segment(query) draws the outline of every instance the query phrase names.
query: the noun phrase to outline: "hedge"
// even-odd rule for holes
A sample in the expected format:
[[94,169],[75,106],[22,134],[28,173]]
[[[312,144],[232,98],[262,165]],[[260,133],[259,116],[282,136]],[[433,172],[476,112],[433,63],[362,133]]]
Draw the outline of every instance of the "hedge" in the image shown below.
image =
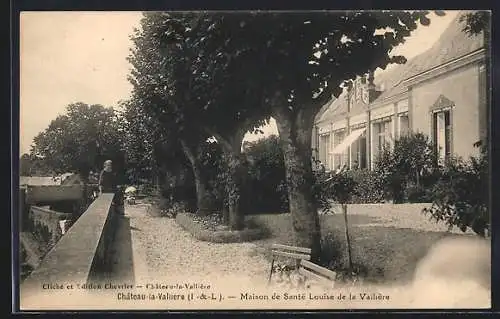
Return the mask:
[[193,214],[187,213],[178,213],[176,217],[176,221],[182,228],[188,232],[195,238],[199,240],[217,243],[235,243],[252,241],[264,238],[266,235],[266,231],[260,228],[254,227],[250,224],[247,225],[248,228],[238,231],[224,230],[212,231],[205,228],[198,223],[194,222]]

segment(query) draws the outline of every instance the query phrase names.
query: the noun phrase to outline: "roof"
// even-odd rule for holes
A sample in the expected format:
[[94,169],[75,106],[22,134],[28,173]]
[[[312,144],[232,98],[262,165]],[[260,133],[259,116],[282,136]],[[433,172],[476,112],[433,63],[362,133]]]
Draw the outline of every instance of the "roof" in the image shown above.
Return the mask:
[[56,179],[51,176],[50,177],[42,176],[44,177],[38,176],[20,176],[20,183],[19,185],[42,186],[47,185],[59,185],[59,180]]
[[347,91],[343,91],[340,96],[329,103],[328,106],[324,112],[318,118],[317,122],[322,122],[328,120],[332,120],[336,117],[341,115],[347,112],[347,108],[346,97]]
[[66,175],[66,177],[61,179],[62,180],[61,184],[64,185],[69,185],[76,184],[81,182],[80,175],[78,174],[71,174],[70,176]]
[[391,79],[385,79],[390,81],[392,85],[386,85],[389,89],[384,91],[376,100],[381,100],[396,95],[403,92],[407,89],[406,86],[400,83],[402,81],[443,64],[461,57],[477,50],[484,46],[483,35],[470,35],[463,31],[465,23],[459,21],[464,12],[460,12],[451,23],[431,48],[411,59],[406,64],[398,66],[390,72]]
[[[447,28],[431,48],[409,60],[404,64],[395,66],[389,70],[381,72],[375,76],[374,83],[378,88],[384,88],[382,93],[378,96],[374,102],[379,102],[391,97],[407,91],[407,86],[402,81],[443,64],[461,57],[482,48],[484,44],[482,35],[472,36],[463,31],[464,23],[459,21],[460,17],[466,12],[461,10]],[[337,103],[331,103],[329,108],[323,112],[318,122],[333,120],[347,111],[347,103],[344,92],[339,98]],[[355,105],[351,107],[351,113],[358,113],[366,106]]]

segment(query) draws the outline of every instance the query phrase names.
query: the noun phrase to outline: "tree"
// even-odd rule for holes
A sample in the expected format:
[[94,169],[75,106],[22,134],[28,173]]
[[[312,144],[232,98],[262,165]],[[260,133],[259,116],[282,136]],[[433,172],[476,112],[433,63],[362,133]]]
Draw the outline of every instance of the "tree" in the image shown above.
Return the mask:
[[[261,102],[255,89],[259,85],[253,85],[247,82],[248,77],[253,71],[241,59],[235,64],[229,56],[224,55],[224,47],[213,49],[211,41],[205,41],[208,30],[221,30],[216,27],[222,23],[226,23],[236,30],[239,26],[240,20],[238,16],[215,14],[200,14],[196,19],[196,24],[187,25],[171,24],[170,30],[163,42],[172,43],[170,39],[173,33],[176,38],[174,47],[183,48],[175,52],[181,57],[187,57],[186,62],[187,67],[183,75],[189,78],[189,85],[180,88],[197,98],[183,105],[181,110],[185,116],[184,120],[203,128],[210,135],[214,136],[221,147],[226,171],[225,178],[227,207],[229,215],[229,224],[234,231],[243,228],[243,212],[241,206],[241,193],[247,183],[245,178],[248,165],[246,157],[241,151],[244,136],[248,131],[256,132],[258,128],[267,122],[268,114],[260,108]],[[185,30],[179,34],[178,30]]]
[[120,119],[120,129],[123,133],[124,138],[123,140],[128,170],[128,174],[133,182],[136,183],[140,180],[149,180],[153,185],[154,181],[154,172],[158,164],[155,157],[154,147],[157,142],[155,138],[159,133],[159,125],[155,118],[146,113],[144,109],[140,105],[133,97],[129,100],[121,102],[122,111],[119,113]]
[[[324,104],[341,93],[343,83],[379,67],[384,68],[390,63],[405,63],[405,58],[401,56],[390,56],[391,49],[405,40],[419,23],[429,25],[428,11],[381,11],[376,12],[269,13],[226,14],[222,13],[190,13],[180,18],[164,13],[157,14],[151,19],[158,28],[152,28],[156,38],[153,44],[161,48],[165,54],[160,54],[161,68],[178,67],[179,75],[173,78],[180,82],[172,81],[162,82],[159,86],[152,83],[152,90],[170,89],[164,92],[173,100],[180,97],[173,105],[179,122],[192,123],[193,115],[203,117],[204,126],[214,130],[224,124],[224,131],[233,132],[232,127],[241,128],[243,123],[251,127],[254,122],[271,115],[277,120],[279,134],[284,153],[290,206],[297,245],[311,247],[313,258],[319,255],[320,239],[320,229],[315,200],[312,191],[313,179],[311,163],[311,140],[314,117]],[[225,123],[219,119],[228,119]]]
[[118,125],[118,119],[115,112],[112,108],[106,108],[100,105],[89,105],[79,102],[67,106],[66,114],[60,115],[50,123],[48,127],[34,138],[34,144],[31,151],[33,157],[42,159],[57,173],[72,171],[80,174],[85,183],[88,179],[90,171],[97,171],[101,169],[104,160],[109,159],[113,160],[115,169],[123,169],[123,161],[122,142]]
[[476,35],[485,32],[489,32],[490,26],[491,13],[487,11],[473,11],[475,12],[470,12],[463,14],[460,18],[460,22],[465,21],[465,26],[463,31],[468,33],[472,35]]
[[[294,13],[257,13],[226,15],[213,14],[199,39],[204,56],[219,58],[205,59],[207,75],[218,71],[233,79],[231,66],[245,65],[246,77],[241,76],[239,86],[251,88],[250,92],[259,97],[261,103],[253,106],[264,115],[270,115],[276,119],[280,138],[284,153],[290,206],[297,245],[311,247],[313,259],[319,255],[320,241],[320,228],[316,205],[312,191],[313,179],[311,163],[311,140],[314,117],[324,104],[342,92],[341,85],[347,81],[379,67],[384,68],[390,63],[403,63],[407,60],[401,56],[390,56],[391,49],[404,41],[417,26],[419,21],[423,25],[429,25],[428,11],[403,12],[399,11],[380,11],[376,12]],[[249,105],[232,105],[231,112],[236,108],[246,111]],[[241,72],[237,67],[234,72]]]
[[[195,181],[197,193],[197,205],[198,213],[202,215],[210,211],[209,203],[208,182],[204,174],[201,159],[201,155],[203,144],[209,136],[195,125],[183,126],[183,114],[177,111],[179,104],[190,103],[184,97],[185,92],[179,92],[176,88],[177,84],[172,74],[178,74],[182,66],[175,56],[165,56],[161,54],[164,50],[159,41],[158,36],[165,28],[161,13],[145,13],[141,21],[141,30],[136,30],[131,38],[134,46],[128,59],[133,68],[129,80],[133,86],[132,99],[135,106],[148,120],[154,118],[164,134],[168,134],[170,140],[178,141],[180,146],[191,165]],[[159,141],[160,136],[150,136],[149,144],[153,145]]]
[[142,30],[134,36],[135,49],[130,59],[135,69],[131,78],[137,93],[161,120],[162,125],[175,134],[192,166],[196,182],[199,212],[205,210],[208,202],[207,181],[206,174],[200,162],[200,153],[207,138],[214,136],[222,148],[227,169],[227,192],[229,211],[229,223],[232,229],[242,229],[243,219],[239,205],[245,159],[241,151],[242,140],[246,132],[254,129],[265,122],[265,116],[254,107],[238,108],[231,108],[234,104],[243,103],[237,98],[242,98],[246,105],[255,104],[255,99],[251,99],[247,89],[239,84],[238,79],[246,72],[229,72],[223,67],[214,68],[211,59],[219,60],[217,52],[207,50],[204,46],[203,35],[215,20],[201,13],[178,14],[160,13],[146,14],[142,21]]

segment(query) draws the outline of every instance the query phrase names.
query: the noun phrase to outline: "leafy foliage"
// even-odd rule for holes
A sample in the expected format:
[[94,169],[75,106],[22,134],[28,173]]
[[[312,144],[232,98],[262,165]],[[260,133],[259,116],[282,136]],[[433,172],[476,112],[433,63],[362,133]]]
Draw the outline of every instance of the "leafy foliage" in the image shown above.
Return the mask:
[[102,163],[107,159],[113,160],[116,171],[124,168],[124,156],[122,148],[122,139],[118,116],[112,108],[106,108],[100,105],[89,105],[80,102],[68,105],[66,114],[59,116],[50,123],[49,127],[35,137],[31,153],[34,158],[40,158],[57,173],[63,173],[69,171],[81,173],[83,178],[88,178],[89,171],[99,171],[102,167]]
[[[225,151],[225,161],[228,170],[229,202],[234,211],[237,207],[243,162],[239,150],[245,132],[256,128],[271,115],[277,120],[284,152],[290,205],[296,224],[318,225],[312,192],[313,179],[310,158],[312,123],[316,113],[331,97],[340,95],[342,83],[379,67],[384,68],[390,63],[405,63],[405,57],[390,55],[392,48],[403,42],[419,24],[429,25],[428,11],[391,11],[365,12],[299,13],[252,12],[241,14],[231,14],[206,12],[174,13],[155,12],[146,14],[142,23],[143,31],[133,39],[136,46],[131,61],[135,68],[131,80],[142,101],[154,109],[163,124],[190,135],[199,129],[215,136]],[[297,228],[298,236],[304,245],[319,247],[319,229]]]
[[488,31],[490,23],[490,19],[491,13],[487,11],[476,11],[474,12],[466,13],[460,17],[460,22],[466,21],[465,22],[464,32],[468,33],[472,35],[478,34],[484,31]]
[[352,178],[356,186],[353,191],[350,203],[358,204],[379,203],[383,202],[385,197],[383,181],[377,172],[366,169],[356,169],[347,171],[347,175]]
[[133,99],[122,102],[121,123],[121,128],[124,134],[124,146],[127,158],[127,172],[131,180],[136,183],[140,180],[146,180],[151,183],[153,179],[153,172],[154,168],[157,164],[155,160],[154,147],[158,140],[155,140],[155,134],[159,129],[156,119],[137,103]]
[[426,187],[428,183],[432,184],[438,169],[437,165],[438,161],[437,154],[433,145],[427,136],[422,133],[412,133],[406,136],[402,136],[394,141],[394,146],[385,145],[381,153],[375,163],[375,173],[381,177],[382,182],[387,197],[392,199],[396,202],[402,202],[404,199],[404,191],[409,186]]
[[285,168],[283,154],[280,144],[279,137],[273,135],[269,137],[249,144],[248,148],[245,153],[250,163],[248,173],[247,187],[248,191],[246,194],[249,213],[271,213],[286,212],[289,210],[288,203],[288,194],[285,182]]
[[356,188],[356,183],[352,177],[345,171],[334,173],[331,172],[327,173],[323,170],[315,171],[315,176],[313,188],[313,192],[318,209],[323,211],[327,211],[330,209],[333,202],[341,204],[346,204],[350,202]]
[[445,164],[440,178],[437,183],[432,189],[434,195],[432,207],[424,209],[424,213],[428,214],[437,221],[442,221],[447,223],[451,229],[454,225],[465,232],[469,228],[477,234],[484,237],[489,232],[490,226],[490,218],[488,206],[489,198],[488,175],[489,177],[487,151],[483,149],[480,156],[476,157],[471,157],[468,161],[458,158],[451,158]]

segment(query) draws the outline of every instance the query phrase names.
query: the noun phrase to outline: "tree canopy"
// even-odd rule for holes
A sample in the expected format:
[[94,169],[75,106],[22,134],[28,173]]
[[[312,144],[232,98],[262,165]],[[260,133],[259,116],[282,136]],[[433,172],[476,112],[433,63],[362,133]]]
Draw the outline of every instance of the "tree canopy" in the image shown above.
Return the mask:
[[46,129],[35,137],[31,151],[31,155],[37,158],[41,158],[58,173],[70,171],[82,174],[83,178],[87,178],[90,171],[97,171],[101,169],[104,160],[109,159],[113,160],[116,169],[123,168],[124,160],[122,146],[122,138],[119,127],[119,122],[115,111],[111,108],[106,108],[101,105],[89,105],[79,102],[67,106],[66,113],[55,118]]
[[[403,42],[419,24],[426,25],[430,24],[429,11],[347,11],[343,12],[252,12],[238,13],[206,12],[172,13],[158,12],[145,14],[141,30],[134,39],[136,48],[131,59],[135,69],[131,79],[136,92],[149,107],[153,108],[164,127],[173,128],[180,138],[202,135],[213,135],[228,149],[240,149],[244,132],[257,127],[270,116],[276,119],[285,161],[291,213],[298,244],[310,247],[319,247],[319,222],[312,192],[311,140],[314,117],[324,104],[341,93],[343,84],[378,68],[384,69],[389,63],[405,63],[405,57],[391,55],[392,49]],[[444,15],[442,11],[436,11],[436,15]],[[235,165],[231,172],[236,173]]]

